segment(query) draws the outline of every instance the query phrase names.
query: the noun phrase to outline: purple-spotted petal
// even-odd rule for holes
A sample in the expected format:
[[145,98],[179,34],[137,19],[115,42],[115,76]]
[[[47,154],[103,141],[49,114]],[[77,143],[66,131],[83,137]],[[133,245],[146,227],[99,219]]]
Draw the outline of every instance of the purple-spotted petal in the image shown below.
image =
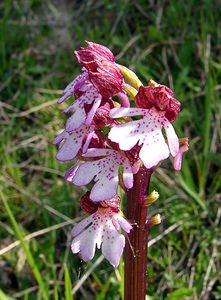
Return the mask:
[[84,155],[84,157],[95,157],[106,156],[111,155],[113,150],[111,149],[94,148],[93,148],[90,148]]
[[93,220],[92,216],[90,216],[84,219],[80,222],[75,225],[71,231],[72,238],[73,237],[74,237],[78,235],[89,226],[90,226],[93,221]]
[[62,143],[60,142],[65,138],[66,134],[66,131],[65,130],[62,132],[56,137],[55,138],[52,143],[55,145],[60,144],[58,143]]
[[[72,111],[73,115],[67,120],[66,127],[66,131],[70,132],[71,131],[76,129],[82,125],[85,121],[85,124],[89,126],[91,123],[95,113],[97,109],[100,105],[102,97],[98,92],[93,86],[92,84],[86,84],[81,87],[85,87],[84,93],[71,104],[68,108],[63,111],[65,113]],[[86,104],[92,104],[92,106],[90,110],[86,116],[86,114],[84,105]]]
[[58,160],[65,161],[72,160],[77,155],[79,151],[82,146],[84,137],[93,132],[94,128],[94,126],[88,127],[84,125],[81,126],[81,127],[75,130],[70,133],[64,131],[58,136],[57,136],[53,142],[57,144],[62,142],[62,140],[64,141],[62,145],[59,149],[57,154],[56,157]]
[[105,234],[102,246],[102,252],[104,256],[112,265],[115,268],[119,265],[120,259],[122,255],[124,247],[125,247],[125,237],[117,232],[113,230],[112,233],[110,230],[107,237]]
[[121,164],[124,168],[124,173],[123,175],[124,183],[127,188],[131,188],[133,185],[133,175],[131,166],[129,161],[127,157],[122,153],[118,151],[110,149],[99,149],[91,148],[82,156],[89,157],[96,157],[105,156],[99,160],[84,162],[78,169],[75,174],[73,178],[73,184],[80,186],[85,185],[94,179],[95,183],[91,191],[90,198],[94,201],[103,201],[111,198],[115,196],[117,191],[118,183],[118,171]]
[[90,161],[89,161],[81,164],[73,178],[73,182],[75,185],[80,186],[86,185],[90,182],[92,181],[92,180],[95,176],[99,170],[96,164],[94,162],[94,164]]
[[76,110],[73,112],[72,116],[67,119],[66,126],[66,131],[70,132],[80,127],[84,122],[86,118],[86,114],[84,108],[83,108],[80,106],[78,106]]
[[108,178],[100,176],[97,176],[98,180],[94,185],[91,191],[90,196],[91,200],[95,201],[99,201],[109,199],[113,197],[116,194],[118,185],[118,174],[116,171],[115,174]]

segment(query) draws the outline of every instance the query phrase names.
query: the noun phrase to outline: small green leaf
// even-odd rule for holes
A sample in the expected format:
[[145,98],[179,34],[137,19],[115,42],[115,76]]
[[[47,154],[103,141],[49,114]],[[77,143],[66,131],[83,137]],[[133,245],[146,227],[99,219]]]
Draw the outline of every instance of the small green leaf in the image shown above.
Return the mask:
[[180,289],[173,292],[169,295],[168,300],[170,299],[171,300],[181,300],[184,298],[182,297],[191,296],[193,295],[193,291],[185,288],[182,289]]

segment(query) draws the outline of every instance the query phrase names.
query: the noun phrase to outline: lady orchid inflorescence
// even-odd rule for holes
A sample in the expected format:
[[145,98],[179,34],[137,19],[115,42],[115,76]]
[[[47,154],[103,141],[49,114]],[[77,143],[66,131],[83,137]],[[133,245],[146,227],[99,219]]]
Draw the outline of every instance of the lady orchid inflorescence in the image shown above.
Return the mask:
[[147,86],[143,86],[135,74],[125,67],[115,63],[113,54],[109,49],[101,45],[86,41],[87,47],[74,52],[76,59],[82,66],[82,72],[65,88],[63,96],[57,102],[61,103],[73,96],[73,102],[62,112],[69,115],[64,129],[52,142],[60,145],[56,158],[63,162],[73,160],[73,165],[63,177],[77,186],[83,186],[90,184],[87,192],[80,201],[80,207],[90,215],[72,228],[73,241],[71,247],[73,253],[79,253],[84,262],[90,260],[94,257],[96,247],[100,248],[104,256],[114,267],[118,266],[125,244],[125,237],[120,230],[128,233],[133,230],[133,220],[126,220],[120,209],[120,199],[118,195],[118,186],[126,191],[130,190],[134,183],[134,175],[142,168],[155,170],[160,163],[171,155],[174,159],[174,169],[181,170],[182,155],[188,148],[188,138],[179,140],[171,123],[175,120],[180,110],[180,102],[176,100],[172,91],[167,87],[150,80]]

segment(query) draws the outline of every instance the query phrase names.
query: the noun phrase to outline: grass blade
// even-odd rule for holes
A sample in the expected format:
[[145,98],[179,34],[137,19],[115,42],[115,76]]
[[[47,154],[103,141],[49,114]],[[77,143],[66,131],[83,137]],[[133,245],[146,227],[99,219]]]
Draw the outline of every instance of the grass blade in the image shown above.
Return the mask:
[[64,273],[65,277],[64,275],[65,279],[65,300],[72,300],[74,299],[72,295],[72,288],[70,276],[69,271],[66,265],[65,266],[65,275]]
[[27,246],[19,229],[19,227],[10,208],[4,195],[0,189],[0,196],[2,200],[4,206],[8,216],[10,220],[15,234],[17,238],[20,242],[23,249],[27,257],[27,260],[32,270],[40,289],[40,291],[45,300],[48,299],[48,295],[39,270],[31,253],[31,252]]
[[14,300],[16,299],[9,296],[7,296],[1,289],[0,292],[0,299],[3,300]]

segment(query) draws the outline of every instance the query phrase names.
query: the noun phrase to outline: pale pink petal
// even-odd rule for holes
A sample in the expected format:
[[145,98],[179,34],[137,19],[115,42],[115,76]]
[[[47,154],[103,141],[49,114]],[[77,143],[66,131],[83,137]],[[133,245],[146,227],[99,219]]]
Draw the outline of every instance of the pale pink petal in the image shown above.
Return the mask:
[[97,97],[94,101],[93,105],[87,116],[86,122],[85,123],[86,125],[90,125],[97,110],[100,105],[102,97],[100,96],[102,95],[97,95]]
[[83,147],[82,152],[85,153],[87,151],[90,144],[92,138],[94,134],[94,132],[90,132],[87,136],[86,140]]
[[166,133],[169,147],[171,155],[174,156],[176,156],[178,154],[179,150],[179,140],[175,131],[172,125],[168,120],[164,125],[164,126]]
[[83,139],[85,134],[84,132],[78,137],[76,134],[76,132],[71,133],[73,134],[66,134],[64,143],[62,145],[59,149],[56,155],[56,158],[61,161],[66,161],[71,160],[76,156],[80,149],[82,145]]
[[151,168],[154,166],[155,166],[161,161],[169,157],[169,150],[167,145],[163,138],[160,135],[159,141],[155,144],[149,144],[145,143],[142,147],[139,154],[140,159],[142,160],[146,168]]
[[71,246],[72,253],[75,254],[79,253],[81,248],[81,236],[80,236],[76,238],[72,241]]
[[82,243],[81,249],[79,255],[80,253],[81,258],[86,262],[90,260],[94,257],[96,246],[96,240],[95,238],[96,232],[93,232],[89,234],[86,234],[86,239],[85,237],[84,243]]
[[79,108],[79,103],[76,99],[75,101],[61,112],[64,114],[66,114],[72,111],[74,111]]
[[74,176],[77,170],[81,164],[82,163],[81,161],[77,161],[74,165],[75,166],[73,166],[65,173],[64,178],[66,180],[69,182],[72,182]]
[[132,189],[133,183],[133,175],[131,166],[128,162],[127,160],[124,164],[123,176],[123,180],[126,188],[130,189],[131,187]]
[[119,264],[121,256],[122,256],[123,250],[125,246],[125,237],[117,232],[118,231],[111,231],[113,232],[108,232],[108,236],[105,235],[104,238],[102,246],[102,253],[106,259],[110,262],[113,267],[116,268]]
[[113,150],[109,149],[95,148],[91,148],[82,156],[87,157],[97,157],[111,155]]
[[74,91],[81,90],[81,88],[85,83],[89,76],[88,77],[88,73],[86,69],[84,68],[83,67],[82,72],[81,77],[78,78],[78,81],[75,80],[75,82]]
[[65,88],[63,96],[58,100],[58,102],[59,104],[63,102],[74,94],[75,91],[85,82],[88,77],[88,73],[86,72],[84,72],[79,75]]
[[138,158],[137,162],[136,160],[132,167],[132,171],[134,175],[135,174],[139,171],[140,167],[140,161]]
[[62,132],[56,137],[55,138],[52,143],[55,145],[60,144],[58,143],[62,143],[60,142],[65,138],[66,132],[65,130]]
[[90,81],[86,81],[79,89],[79,91],[84,92],[90,89],[91,87],[93,89],[94,88],[91,82]]
[[81,164],[73,178],[73,183],[78,186],[87,185],[95,176],[98,172],[99,169],[98,168],[96,164],[96,162],[90,162],[90,161]]
[[[67,161],[73,159],[78,153],[82,146],[83,146],[83,149],[87,149],[90,136],[88,139],[87,137],[94,133],[94,128],[96,127],[92,126],[88,127],[84,125],[81,126],[81,127],[75,130],[70,133],[64,131],[58,136],[57,136],[53,142],[55,144],[61,143],[63,140],[63,142],[57,153],[56,158],[59,160],[63,161]],[[83,145],[83,140],[86,137],[86,145]]]
[[116,220],[119,224],[122,229],[126,232],[129,233],[132,228],[133,228],[129,222],[123,217],[119,214],[115,214],[114,216],[114,220]]
[[180,171],[181,170],[182,162],[182,158],[183,154],[180,150],[178,153],[174,158],[173,164],[174,168],[176,171]]
[[112,224],[117,231],[119,231],[121,227],[120,226],[115,217],[116,216],[113,216],[112,223]]
[[181,139],[181,145],[182,145],[179,150],[179,151],[175,157],[174,156],[174,160],[173,165],[175,170],[179,171],[181,170],[182,162],[182,157],[184,152],[188,151],[189,146],[188,142],[188,138],[185,138]]
[[102,98],[102,96],[98,93],[97,89],[94,88],[93,85],[87,85],[87,89],[85,91],[77,100],[79,100],[85,104],[90,104],[92,103],[96,100],[98,100]]
[[[165,159],[169,156],[169,150],[168,145],[167,145],[163,136],[161,128],[162,128],[162,124],[160,123],[158,118],[150,117],[149,119],[145,119],[142,124],[141,127],[142,133],[142,139],[140,139],[140,144],[143,143],[143,145],[140,151],[139,156],[140,158],[143,162],[146,168],[150,168],[156,165],[161,161]],[[144,132],[144,128],[146,129]]]
[[71,247],[73,253],[79,253],[82,259],[86,262],[90,260],[94,257],[96,246],[96,241],[94,237],[95,233],[89,235],[86,230],[80,234],[81,235],[76,236],[72,242]]
[[144,115],[147,110],[144,109],[131,107],[127,108],[123,107],[118,107],[120,108],[115,108],[111,109],[110,113],[110,117],[115,118],[120,118],[128,116],[131,116]]
[[73,178],[73,183],[80,186],[88,184],[94,178],[95,184],[91,191],[90,197],[92,201],[103,201],[111,198],[116,195],[118,184],[118,171],[121,164],[125,169],[123,177],[125,184],[126,188],[131,188],[133,185],[133,175],[131,166],[129,161],[127,157],[122,153],[118,151],[110,149],[101,149],[91,148],[83,155],[86,157],[94,157],[105,156],[98,160],[93,161],[89,161],[81,165],[78,169],[76,173]]
[[66,126],[66,131],[70,132],[80,127],[84,122],[86,118],[86,114],[83,108],[82,110],[81,107],[78,107],[80,108],[73,112],[72,116],[67,119]]
[[90,226],[93,221],[93,217],[91,216],[89,216],[78,223],[74,225],[73,229],[71,231],[71,235],[74,237],[81,233],[84,230],[89,226]]
[[137,143],[140,137],[140,133],[136,131],[139,124],[139,121],[133,121],[135,122],[130,122],[118,125],[119,126],[112,127],[109,133],[108,138],[112,141],[119,143],[120,149],[125,150],[129,150],[133,148]]
[[91,191],[90,196],[91,200],[95,201],[103,201],[112,198],[116,193],[118,185],[118,174],[115,174],[117,175],[111,177],[110,179],[106,179],[105,177],[96,177],[98,180],[94,185]]
[[73,179],[73,183],[80,186],[88,184],[94,177],[95,183],[91,191],[90,197],[92,201],[103,201],[111,198],[116,195],[117,188],[118,184],[118,172],[119,164],[114,164],[110,157],[104,157],[106,158],[95,161],[90,161],[85,163],[80,166],[75,175]]
[[[91,85],[87,85],[88,89],[86,89],[84,93],[71,104],[68,108],[64,110],[65,114],[67,112],[73,111],[73,115],[67,120],[66,127],[66,131],[71,131],[77,128],[78,128],[85,122],[86,125],[90,125],[95,114],[97,109],[100,105],[102,97],[94,87],[90,84]],[[86,114],[84,106],[86,104],[92,104],[92,106],[90,110],[86,116]]]

